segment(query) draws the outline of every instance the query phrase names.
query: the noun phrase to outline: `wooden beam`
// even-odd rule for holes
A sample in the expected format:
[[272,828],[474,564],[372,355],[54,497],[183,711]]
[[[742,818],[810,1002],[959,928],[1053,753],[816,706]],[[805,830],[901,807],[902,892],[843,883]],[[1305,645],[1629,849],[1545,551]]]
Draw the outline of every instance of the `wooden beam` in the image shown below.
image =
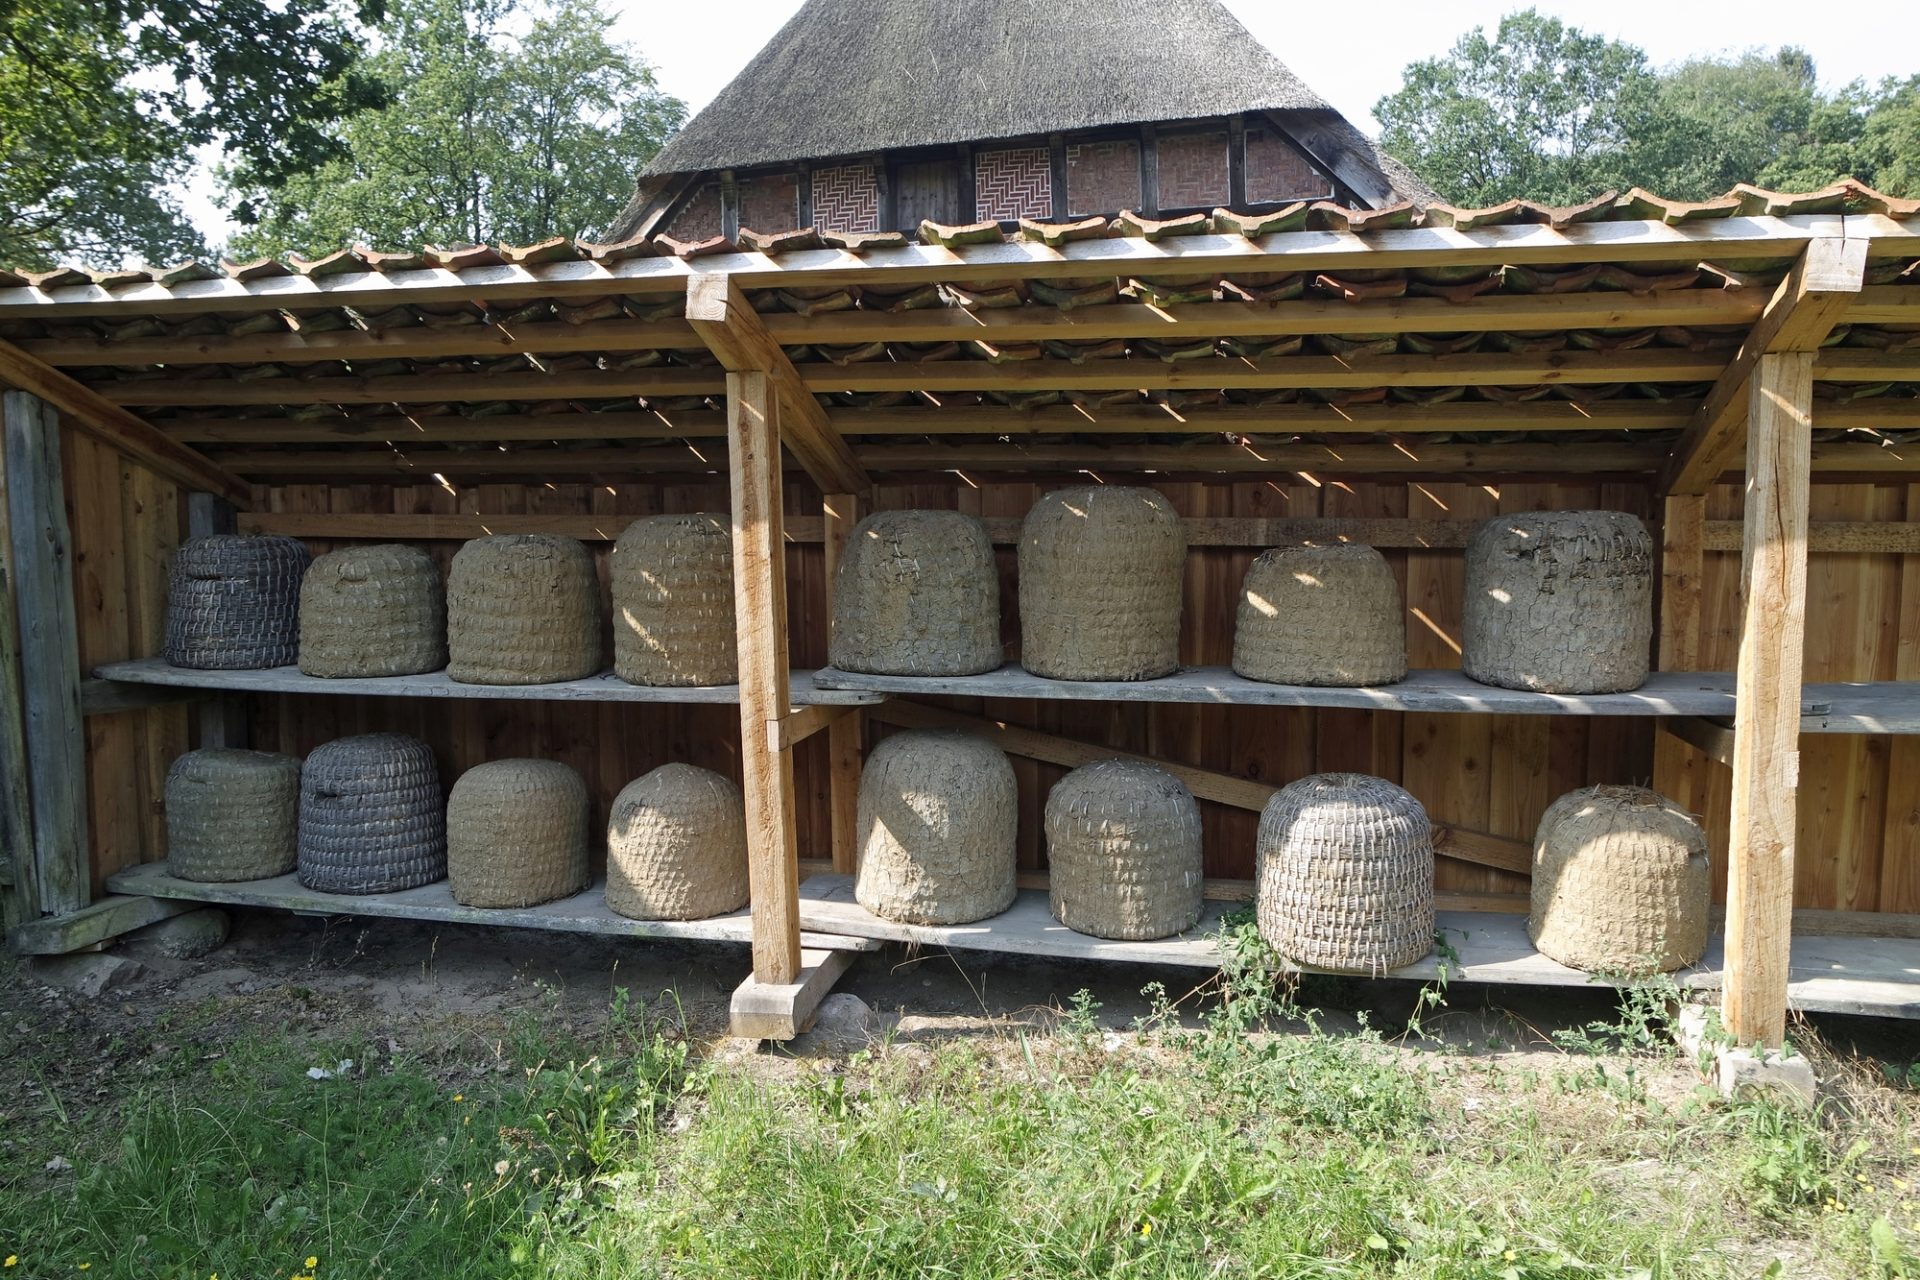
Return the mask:
[[856,953],[849,950],[817,950],[809,948],[799,952],[799,967],[791,978],[781,982],[768,981],[755,972],[734,991],[730,1005],[730,1034],[736,1038],[784,1041],[793,1039],[812,1027],[819,1005],[840,975],[850,967]]
[[16,595],[17,573],[10,530],[8,458],[4,443],[4,428],[0,426],[0,933],[41,915],[29,783],[25,706],[22,685],[22,659]]
[[1798,352],[1764,355],[1754,363],[1747,419],[1748,476],[1742,572],[1744,605],[1738,667],[1727,902],[1725,1023],[1737,1043],[1778,1048],[1784,1038],[1793,899],[1799,733],[1806,601],[1806,554],[1812,354]]
[[8,940],[12,950],[19,955],[61,955],[94,946],[159,921],[199,909],[200,903],[151,897],[111,895],[68,913],[28,922],[13,931]]
[[[1831,236],[1813,239],[1773,295],[1730,364],[1724,370],[1673,451],[1660,479],[1659,493],[1704,494],[1737,452],[1740,430],[1747,412],[1748,384],[1756,364],[1768,353],[1817,351],[1863,288],[1867,242]],[[1832,360],[1828,371],[1814,376],[1831,376]]]
[[795,708],[784,716],[768,722],[766,726],[766,740],[770,751],[785,751],[823,730],[827,729],[858,709],[853,706],[815,703]]
[[725,439],[725,412],[709,410],[665,412],[632,412],[408,416],[396,414],[373,417],[326,417],[168,418],[154,424],[182,443],[256,446],[295,443],[424,445],[537,441],[675,439]]
[[[1813,554],[1920,554],[1920,522],[1827,521],[1809,523],[1806,549]],[[1738,521],[1707,521],[1702,544],[1707,552],[1737,552],[1743,549],[1742,523]]]
[[1698,670],[1701,621],[1701,596],[1704,589],[1704,558],[1705,496],[1676,495],[1665,498],[1661,525],[1662,545],[1658,659],[1660,670]]
[[1660,717],[1657,722],[1660,728],[1680,740],[1687,743],[1721,764],[1732,765],[1734,733],[1730,726],[1712,719],[1688,716],[1684,717]]
[[80,690],[82,715],[86,717],[149,709],[155,707],[197,702],[217,696],[205,690],[163,686],[141,685],[103,679],[83,678]]
[[[835,870],[851,875],[858,870],[858,794],[863,764],[865,713],[857,710],[853,715],[836,719],[829,727],[829,791],[831,860]],[[857,494],[829,494],[823,499],[822,538],[825,564],[826,608],[830,629],[837,588],[837,573],[848,537],[861,517],[861,500]]]

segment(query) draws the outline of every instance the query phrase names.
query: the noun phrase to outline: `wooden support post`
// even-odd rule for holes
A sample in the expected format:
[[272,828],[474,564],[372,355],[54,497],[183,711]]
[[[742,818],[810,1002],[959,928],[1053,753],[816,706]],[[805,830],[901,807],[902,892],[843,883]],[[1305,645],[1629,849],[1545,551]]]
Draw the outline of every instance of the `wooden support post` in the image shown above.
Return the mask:
[[[243,695],[222,694],[201,701],[196,710],[198,748],[247,748],[250,744],[250,726],[247,701]],[[193,538],[234,533],[237,527],[237,515],[234,507],[218,494],[196,490],[188,495],[188,537]]]
[[1706,501],[1704,495],[1676,495],[1665,498],[1663,515],[1658,664],[1660,670],[1698,670],[1701,617],[1701,594],[1704,583],[1704,538]]
[[[865,713],[856,710],[855,714],[838,719],[829,726],[831,858],[834,871],[852,875],[857,870],[857,807],[865,723]],[[858,494],[837,493],[825,495],[824,542],[828,591],[828,613],[831,617],[838,565],[847,539],[861,514]]]
[[5,450],[0,448],[0,931],[9,931],[41,914],[35,861],[21,677],[21,657],[15,598],[15,572],[8,518],[8,481]]
[[1805,613],[1812,358],[1811,353],[1769,354],[1756,361],[1747,411],[1747,485],[1742,566],[1743,621],[1738,663],[1726,931],[1725,1026],[1739,1044],[1778,1048],[1784,1038],[1794,882],[1796,807]]

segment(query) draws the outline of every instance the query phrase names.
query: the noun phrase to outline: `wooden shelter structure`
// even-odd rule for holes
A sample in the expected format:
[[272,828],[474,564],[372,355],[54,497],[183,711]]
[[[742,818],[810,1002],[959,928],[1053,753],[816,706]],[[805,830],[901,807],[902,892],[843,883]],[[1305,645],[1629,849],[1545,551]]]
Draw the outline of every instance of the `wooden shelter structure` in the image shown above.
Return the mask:
[[[1118,752],[1149,756],[1179,775],[1204,803],[1210,899],[1246,896],[1256,812],[1279,784],[1321,769],[1372,772],[1411,789],[1440,827],[1438,879],[1455,980],[1582,984],[1593,980],[1534,955],[1519,922],[1533,825],[1553,798],[1580,784],[1646,781],[1707,819],[1725,924],[1690,984],[1724,987],[1726,1024],[1741,1041],[1779,1044],[1789,1008],[1920,1013],[1920,203],[1845,185],[1802,195],[1744,189],[1699,205],[1634,192],[1573,209],[1297,206],[1271,212],[922,229],[917,238],[798,231],[695,247],[661,239],[333,256],[164,271],[0,276],[7,522],[0,634],[0,769],[8,920],[17,950],[67,951],[203,901],[752,943],[753,976],[735,1000],[743,1033],[791,1035],[850,952],[895,939],[1043,955],[1215,964],[1204,930],[1158,943],[1099,942],[1048,921],[1036,818],[1061,769]],[[426,737],[449,778],[489,757],[549,756],[579,768],[602,812],[621,784],[669,758],[739,776],[748,803],[753,899],[747,914],[694,924],[643,924],[607,914],[594,894],[526,911],[472,912],[436,886],[367,898],[326,898],[281,881],[194,885],[164,875],[163,774],[190,742],[304,751],[338,734],[391,727]],[[228,527],[303,537],[317,550],[357,539],[419,542],[443,560],[464,537],[536,529],[609,543],[634,515],[700,509],[732,513],[740,685],[647,690],[604,676],[542,687],[457,686],[441,674],[358,680],[174,669],[159,660],[166,560],[184,534]],[[863,510],[951,506],[983,516],[1000,544],[1050,483],[1153,484],[1188,521],[1182,671],[1134,684],[1054,682],[1009,667],[954,680],[821,671],[832,566]],[[1572,507],[1628,510],[1657,526],[1662,550],[1656,675],[1638,692],[1581,697],[1479,687],[1457,672],[1464,540],[1476,521],[1505,511]],[[951,930],[885,923],[851,902],[853,807],[864,734],[942,724],[982,731],[1020,758],[1024,895],[1006,916]],[[1361,691],[1255,684],[1226,671],[1238,580],[1260,548],[1304,533],[1381,547],[1404,582],[1410,677]]]

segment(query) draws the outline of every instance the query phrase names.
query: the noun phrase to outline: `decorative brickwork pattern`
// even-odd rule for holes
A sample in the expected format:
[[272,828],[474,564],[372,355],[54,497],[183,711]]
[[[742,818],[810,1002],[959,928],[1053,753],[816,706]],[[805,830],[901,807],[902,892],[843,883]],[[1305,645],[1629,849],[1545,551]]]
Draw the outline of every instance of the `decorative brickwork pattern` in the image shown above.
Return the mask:
[[1108,214],[1138,208],[1141,203],[1139,142],[1129,139],[1073,144],[1068,147],[1068,189],[1070,212],[1074,215]]
[[1231,203],[1228,165],[1228,135],[1223,131],[1162,135],[1158,141],[1158,206],[1162,211],[1183,208],[1215,208]]
[[[1246,199],[1251,203],[1279,203],[1329,196],[1332,192],[1332,183],[1320,173],[1276,130],[1248,128],[1245,138]],[[1164,182],[1165,162],[1163,151],[1162,172]]]
[[797,176],[790,174],[776,174],[742,181],[738,184],[739,222],[740,228],[770,233],[785,231],[799,226],[799,193]]
[[850,165],[813,171],[813,208],[815,225],[822,230],[846,233],[874,232],[879,230],[879,193],[874,168],[870,165]]
[[978,152],[975,158],[976,207],[974,217],[980,221],[1016,221],[1022,218],[1046,219],[1053,215],[1053,196],[1050,152],[1045,148],[1034,147]]
[[664,233],[674,239],[690,243],[713,238],[722,234],[722,209],[719,184],[709,183],[700,188],[673,219]]

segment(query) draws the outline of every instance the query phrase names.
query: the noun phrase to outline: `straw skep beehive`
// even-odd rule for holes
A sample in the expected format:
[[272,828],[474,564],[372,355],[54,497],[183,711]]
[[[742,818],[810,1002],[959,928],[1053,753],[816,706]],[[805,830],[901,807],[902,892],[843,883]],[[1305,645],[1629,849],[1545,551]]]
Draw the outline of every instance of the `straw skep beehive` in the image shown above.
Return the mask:
[[1183,522],[1165,498],[1150,488],[1092,486],[1050,492],[1030,511],[1024,523],[1018,553],[1022,665],[1038,676],[1077,680],[1145,680],[1167,675],[1177,670],[1182,588],[1186,546]]
[[1141,761],[1108,759],[1076,768],[1051,789],[1044,810],[1052,912],[1059,921],[1078,932],[1111,939],[1146,940],[1179,934],[1196,924],[1201,911],[1203,886],[1201,820],[1196,801],[1183,783],[1162,769]]
[[483,908],[527,907],[577,893],[588,885],[590,808],[586,786],[576,771],[560,762],[534,759],[511,759],[483,763],[464,772],[452,787],[447,806],[447,874],[453,898],[464,905]]
[[1649,789],[1626,786],[1604,786],[1567,793],[1548,808],[1536,832],[1528,929],[1539,951],[1558,962],[1582,970],[1624,974],[1674,970],[1699,962],[1707,946],[1710,899],[1710,871],[1707,839],[1698,822],[1679,806]]
[[683,687],[732,684],[738,679],[731,533],[727,522],[707,513],[652,516],[630,523],[613,547],[611,574],[614,627],[614,671],[621,679],[637,685]]
[[743,795],[737,784],[719,774],[683,763],[668,763],[629,783],[614,800],[610,817],[605,901],[610,910],[630,918],[648,920],[696,920],[731,912],[745,905],[748,898],[747,845]]
[[994,670],[1001,662],[998,576],[991,543],[982,521],[958,511],[912,510],[875,513],[859,522],[850,534],[835,575],[830,664],[843,671],[910,676],[966,676]]
[[458,682],[501,685],[546,683],[584,678],[599,671],[602,660],[602,620],[598,579],[589,553],[577,539],[547,534],[513,534],[484,537],[467,542],[455,555],[448,578],[447,601],[449,677]]
[[859,866],[855,898],[864,909],[885,919],[924,925],[950,925],[974,922],[1008,909],[1016,894],[1018,794],[1014,772],[1003,750],[977,735],[947,731],[907,731],[889,736],[869,754],[860,779],[857,815]]
[[416,674],[440,669],[446,662],[445,598],[438,570],[430,557],[421,549],[397,543],[347,547],[318,557],[306,573],[300,592],[299,635],[299,667],[304,674],[323,677],[384,677]]
[[185,753],[174,761],[165,778],[165,799],[168,841],[167,872],[178,878],[202,882],[232,882],[280,876],[293,869],[296,862],[296,824],[301,766],[299,759],[291,755],[226,748],[208,748]]
[[1265,806],[1256,840],[1256,917],[1261,934],[1282,956],[1301,964],[1337,972],[1375,974],[1409,965],[1426,956],[1433,944],[1435,912],[1432,834],[1428,817],[1416,798],[1387,780],[1360,774],[1331,773],[1306,777],[1281,789]]
[[1484,684],[1549,693],[1609,693],[1638,689],[1648,675],[1652,629],[1653,543],[1645,526],[1631,514],[1605,511],[1529,512],[1485,521],[1475,531],[1466,548],[1462,667],[1467,675]]
[[1362,544],[1307,544],[1269,549],[1256,558],[1243,580],[1231,662],[1235,672],[1250,679],[1281,684],[1354,687],[1387,684],[1405,678],[1407,667],[1405,629],[1400,589],[1390,566],[1376,549]]
[[433,882],[445,877],[447,858],[446,813],[434,756],[425,742],[401,733],[376,733],[337,739],[311,751],[302,769],[298,831],[298,866],[301,885],[316,891],[345,894],[367,894],[397,891]]
[[167,612],[165,658],[174,667],[221,670],[264,669],[293,664],[298,652],[298,604],[301,581],[311,559],[304,545],[291,537],[220,534],[193,539],[180,545],[172,566]]

